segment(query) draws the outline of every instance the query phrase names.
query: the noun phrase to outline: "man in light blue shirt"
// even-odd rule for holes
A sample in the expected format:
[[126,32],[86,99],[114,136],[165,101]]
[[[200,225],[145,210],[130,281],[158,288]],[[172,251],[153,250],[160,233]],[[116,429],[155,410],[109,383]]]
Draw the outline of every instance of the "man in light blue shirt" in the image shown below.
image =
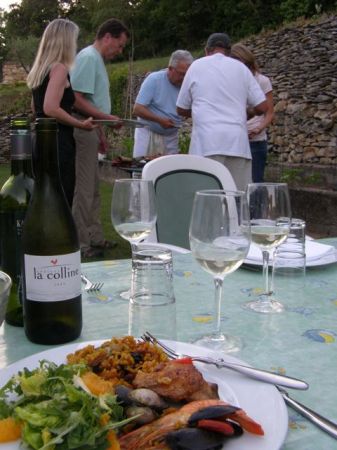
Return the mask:
[[151,154],[168,153],[178,153],[178,130],[181,125],[182,118],[177,114],[176,107],[176,102],[184,76],[193,60],[191,53],[185,50],[176,50],[170,57],[168,68],[149,74],[145,79],[141,86],[140,90],[136,99],[133,112],[148,125],[143,128],[136,128],[135,132],[134,157],[137,158]]
[[[96,119],[115,120],[119,118],[111,114],[110,88],[108,75],[105,66],[105,62],[111,60],[122,52],[128,40],[129,32],[122,22],[116,19],[109,19],[99,27],[94,43],[80,51],[75,60],[75,64],[71,74],[71,82],[75,95],[75,114],[79,117],[92,117]],[[76,180],[73,204],[73,214],[79,237],[82,257],[87,258],[102,256],[104,249],[111,248],[113,244],[105,239],[100,219],[100,201],[98,167],[98,151],[103,130],[98,128],[91,131],[81,132],[85,130],[75,129],[74,136],[76,144]]]

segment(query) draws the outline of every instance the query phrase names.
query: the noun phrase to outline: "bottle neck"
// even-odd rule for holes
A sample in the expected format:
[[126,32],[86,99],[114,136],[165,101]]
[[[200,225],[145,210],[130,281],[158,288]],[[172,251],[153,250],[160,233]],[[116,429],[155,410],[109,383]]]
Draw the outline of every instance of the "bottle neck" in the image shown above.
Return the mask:
[[40,182],[45,179],[45,177],[49,178],[53,183],[60,184],[60,180],[58,156],[57,131],[53,130],[44,131],[43,129],[36,133],[36,143],[34,151],[34,174],[36,182]]
[[13,175],[17,175],[20,173],[24,173],[25,175],[32,176],[31,162],[32,152],[32,144],[31,135],[30,131],[24,130],[14,130],[11,134],[10,138],[11,140],[11,172]]

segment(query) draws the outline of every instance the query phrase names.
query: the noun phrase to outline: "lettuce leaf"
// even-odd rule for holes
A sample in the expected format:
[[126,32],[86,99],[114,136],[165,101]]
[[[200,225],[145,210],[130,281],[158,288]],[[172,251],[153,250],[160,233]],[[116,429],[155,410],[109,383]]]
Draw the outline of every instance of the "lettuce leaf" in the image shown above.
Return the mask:
[[[124,419],[123,408],[117,403],[116,396],[109,394],[94,396],[83,389],[76,379],[87,370],[85,365],[58,365],[47,361],[41,361],[39,368],[32,370],[24,369],[12,378],[0,391],[0,417],[12,416],[18,419],[23,423],[22,440],[29,448],[42,450],[91,449],[99,450],[107,447],[106,434],[111,429],[117,429],[130,421],[130,419]],[[108,414],[106,423],[102,425],[102,414]]]

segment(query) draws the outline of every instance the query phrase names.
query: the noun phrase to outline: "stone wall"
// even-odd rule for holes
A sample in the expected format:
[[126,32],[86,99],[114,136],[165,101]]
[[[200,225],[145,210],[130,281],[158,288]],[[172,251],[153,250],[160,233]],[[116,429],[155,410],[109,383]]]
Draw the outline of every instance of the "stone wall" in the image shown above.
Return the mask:
[[269,142],[276,161],[284,163],[311,163],[323,165],[335,165],[337,161],[337,16],[322,17],[313,23],[296,23],[285,27],[277,31],[254,36],[244,42],[255,54],[263,72],[272,79],[275,109],[275,120],[269,131]]
[[21,82],[26,80],[27,74],[25,70],[19,65],[13,62],[9,61],[8,61],[3,64],[2,69],[2,83],[5,84],[12,84],[17,82]]

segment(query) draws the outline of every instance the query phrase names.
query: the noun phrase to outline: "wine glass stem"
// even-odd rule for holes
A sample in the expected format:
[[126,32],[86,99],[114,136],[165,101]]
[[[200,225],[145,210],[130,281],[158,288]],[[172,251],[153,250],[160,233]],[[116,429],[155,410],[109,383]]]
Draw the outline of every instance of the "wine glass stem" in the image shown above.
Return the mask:
[[221,310],[222,292],[223,280],[220,278],[216,277],[214,278],[215,290],[215,301],[214,305],[215,319],[215,328],[214,332],[216,336],[221,334]]
[[264,294],[267,295],[271,294],[270,293],[269,284],[269,253],[267,250],[263,250],[262,252],[263,258],[263,277],[265,284],[265,290]]
[[131,250],[132,254],[131,255],[133,259],[133,257],[134,252],[138,251],[137,250],[137,244],[135,243],[130,242],[131,246]]

